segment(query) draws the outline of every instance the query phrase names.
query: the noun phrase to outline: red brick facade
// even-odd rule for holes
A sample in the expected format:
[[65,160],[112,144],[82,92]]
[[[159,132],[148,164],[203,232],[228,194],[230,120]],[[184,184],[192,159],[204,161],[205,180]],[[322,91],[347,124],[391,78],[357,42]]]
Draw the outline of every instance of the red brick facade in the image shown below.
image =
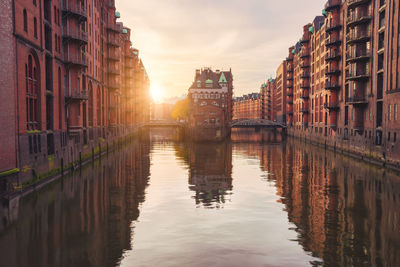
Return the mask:
[[245,95],[241,97],[235,98],[233,100],[233,120],[248,119],[256,119],[262,117],[262,95],[259,93],[253,93],[251,94]]
[[[262,86],[263,102],[263,118],[274,121],[283,119],[283,114],[287,113],[285,119],[290,134],[335,147],[384,161],[388,164],[400,165],[400,146],[399,142],[400,126],[399,120],[400,92],[400,15],[399,0],[381,0],[377,1],[365,0],[329,0],[326,4],[322,16],[317,16],[314,21],[303,27],[303,34],[299,42],[289,48],[289,54],[285,61],[286,68],[279,66],[276,79]],[[286,86],[280,82],[282,72],[286,74]],[[286,93],[285,104],[280,95],[283,89]]]
[[191,136],[197,139],[223,139],[229,132],[229,128],[232,118],[232,102],[233,80],[231,71],[213,71],[209,68],[198,70],[196,70],[195,78],[193,83],[189,89],[188,97],[189,99],[189,126],[191,130]]
[[15,1],[2,1],[1,8],[2,23],[1,32],[3,39],[1,43],[4,54],[0,61],[2,71],[0,79],[7,90],[1,90],[0,95],[1,104],[0,121],[8,129],[1,133],[0,164],[0,172],[16,168],[21,170],[19,178],[38,175],[62,164],[66,165],[73,162],[80,156],[101,146],[100,142],[109,142],[128,134],[137,123],[146,121],[149,117],[149,80],[145,69],[136,49],[131,46],[130,29],[117,21],[120,16],[111,0],[76,1],[46,0],[17,0]]

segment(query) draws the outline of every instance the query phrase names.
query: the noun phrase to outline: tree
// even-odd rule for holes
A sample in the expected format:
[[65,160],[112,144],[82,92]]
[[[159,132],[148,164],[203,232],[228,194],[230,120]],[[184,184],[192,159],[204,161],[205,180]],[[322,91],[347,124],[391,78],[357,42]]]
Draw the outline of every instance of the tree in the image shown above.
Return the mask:
[[186,120],[188,117],[188,100],[186,97],[185,99],[178,101],[175,105],[172,111],[171,116],[173,119],[180,120]]

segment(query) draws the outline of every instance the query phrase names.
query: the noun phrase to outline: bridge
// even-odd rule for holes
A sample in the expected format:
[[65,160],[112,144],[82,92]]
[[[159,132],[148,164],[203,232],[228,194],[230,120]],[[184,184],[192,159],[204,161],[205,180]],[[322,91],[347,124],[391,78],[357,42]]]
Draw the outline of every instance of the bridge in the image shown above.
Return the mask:
[[182,128],[186,127],[186,123],[177,121],[156,120],[151,120],[148,122],[142,123],[137,126],[140,128]]
[[[285,129],[286,125],[276,122],[268,120],[262,119],[238,119],[240,120],[235,120],[231,122],[230,127],[233,128],[271,128],[276,129],[278,128]],[[151,120],[148,122],[142,123],[137,126],[140,128],[183,128],[187,127],[187,123],[183,122],[176,121],[158,120]]]
[[276,129],[278,128],[285,129],[286,125],[276,122],[268,120],[262,119],[239,119],[241,120],[236,120],[232,121],[231,125],[231,128],[272,128]]

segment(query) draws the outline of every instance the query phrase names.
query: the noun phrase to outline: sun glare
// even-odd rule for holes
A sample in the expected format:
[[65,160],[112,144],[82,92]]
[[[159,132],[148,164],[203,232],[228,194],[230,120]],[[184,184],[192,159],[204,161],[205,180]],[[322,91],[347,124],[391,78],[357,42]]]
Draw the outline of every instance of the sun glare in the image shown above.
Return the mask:
[[155,83],[153,84],[151,84],[150,90],[153,101],[157,103],[161,103],[163,100],[164,95],[164,91],[162,87],[159,84]]

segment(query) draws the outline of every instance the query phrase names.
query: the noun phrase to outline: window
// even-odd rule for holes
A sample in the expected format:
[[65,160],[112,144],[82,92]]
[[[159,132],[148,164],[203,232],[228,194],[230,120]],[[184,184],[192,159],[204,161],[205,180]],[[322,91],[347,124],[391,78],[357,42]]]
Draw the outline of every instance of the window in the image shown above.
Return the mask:
[[36,64],[33,61],[32,55],[28,55],[28,63],[25,67],[26,83],[26,112],[27,130],[39,130],[39,90],[38,73]]
[[37,20],[35,16],[34,21],[34,37],[37,38],[38,38],[37,33]]
[[57,12],[56,6],[54,6],[53,10],[54,8],[54,23],[57,24],[57,18],[56,13],[57,15],[56,11]]
[[200,106],[206,106],[208,104],[204,101],[202,102],[201,102]]
[[392,120],[391,119],[391,104],[389,104],[388,107],[388,121]]
[[394,104],[394,121],[397,121],[397,104]]
[[23,17],[24,31],[27,32],[28,32],[28,27],[27,16],[27,12],[25,8],[23,11]]
[[36,0],[33,0],[33,5],[36,6],[37,5]]

